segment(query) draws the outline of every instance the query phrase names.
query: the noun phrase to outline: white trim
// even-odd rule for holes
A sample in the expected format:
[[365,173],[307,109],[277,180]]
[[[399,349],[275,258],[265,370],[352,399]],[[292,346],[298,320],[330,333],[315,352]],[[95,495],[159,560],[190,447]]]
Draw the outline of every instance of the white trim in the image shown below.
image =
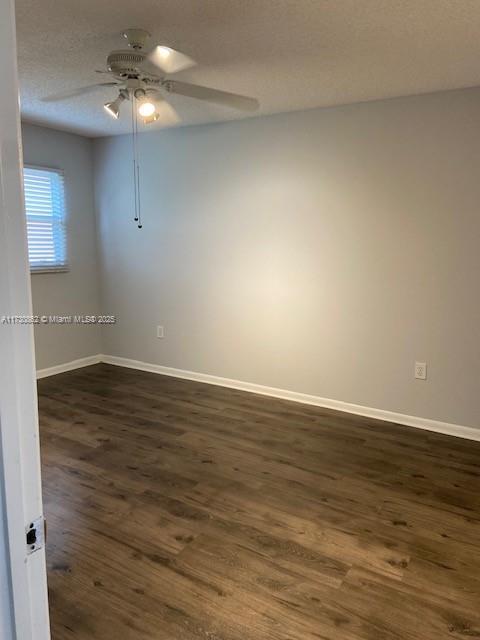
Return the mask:
[[[43,515],[41,482],[38,418],[35,372],[33,326],[3,325],[0,331],[0,476],[0,506],[2,521],[6,519],[8,543],[9,601],[11,624],[4,617],[4,588],[1,596],[0,637],[19,640],[50,640],[45,548],[28,555],[25,542],[25,527]],[[2,79],[2,91],[0,95],[0,244],[0,298],[2,302],[2,315],[32,316],[31,295],[27,253],[27,233],[23,199],[21,169],[22,156],[18,96],[18,82],[14,0],[0,1],[0,72]],[[5,551],[2,547],[0,562],[4,563]]]
[[67,273],[71,270],[68,265],[61,267],[30,267],[30,275],[38,274],[59,273]]
[[141,370],[153,373],[231,388],[257,394],[269,396],[300,403],[317,406],[388,422],[476,441],[480,441],[480,428],[470,427],[388,411],[302,393],[246,382],[195,372],[162,366],[121,357],[106,355],[100,355],[99,360],[108,364]]
[[26,163],[24,163],[23,166],[24,168],[28,168],[36,170],[53,172],[58,174],[62,176],[63,178],[65,175],[64,170],[59,168],[42,165],[38,165]]
[[44,378],[91,365],[97,364],[103,361],[102,356],[98,355],[89,356],[65,363],[42,369],[37,370],[37,379]]
[[122,357],[98,354],[37,371],[37,378],[42,378],[102,362],[107,364],[144,371],[157,374],[235,389],[243,391],[325,408],[387,422],[476,441],[480,441],[480,428],[470,427],[374,408],[308,394],[256,384],[202,373],[168,367]]

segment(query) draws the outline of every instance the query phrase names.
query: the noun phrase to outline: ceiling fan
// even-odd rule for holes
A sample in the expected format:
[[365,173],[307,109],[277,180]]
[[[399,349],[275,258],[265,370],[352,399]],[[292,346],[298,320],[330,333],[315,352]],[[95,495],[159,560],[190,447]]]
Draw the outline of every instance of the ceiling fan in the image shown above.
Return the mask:
[[107,69],[97,73],[109,73],[114,80],[81,87],[42,98],[43,102],[54,102],[67,99],[94,91],[99,88],[112,86],[118,88],[118,96],[114,100],[104,104],[104,108],[113,118],[118,119],[122,103],[126,100],[131,100],[138,114],[146,125],[155,121],[166,108],[172,114],[176,115],[171,106],[166,104],[164,100],[165,95],[174,94],[231,107],[243,111],[255,111],[259,105],[258,99],[193,84],[168,78],[170,75],[191,67],[196,64],[190,57],[165,45],[156,45],[145,51],[146,45],[151,36],[149,32],[143,29],[131,28],[123,32],[128,48],[112,51],[107,57]]

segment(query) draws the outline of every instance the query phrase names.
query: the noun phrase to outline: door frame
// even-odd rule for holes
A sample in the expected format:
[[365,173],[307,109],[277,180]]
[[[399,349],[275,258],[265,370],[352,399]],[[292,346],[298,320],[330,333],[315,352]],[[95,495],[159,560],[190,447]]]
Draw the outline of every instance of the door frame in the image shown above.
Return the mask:
[[[15,640],[46,640],[50,639],[45,554],[44,546],[29,555],[26,542],[26,526],[43,515],[40,467],[40,455],[33,328],[32,324],[0,324],[0,449],[4,507],[6,519],[10,582],[10,599]],[[0,98],[0,316],[32,316],[32,311],[26,228],[23,196],[22,161],[14,0],[3,0],[0,4],[0,68],[2,79]]]

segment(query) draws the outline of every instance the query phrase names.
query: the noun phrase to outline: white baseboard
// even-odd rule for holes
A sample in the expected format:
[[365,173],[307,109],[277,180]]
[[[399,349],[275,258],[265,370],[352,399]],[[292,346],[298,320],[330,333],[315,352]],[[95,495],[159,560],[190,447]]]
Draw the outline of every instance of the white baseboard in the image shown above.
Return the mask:
[[302,393],[206,374],[168,367],[121,357],[101,354],[97,354],[44,369],[37,370],[37,379],[43,378],[102,362],[118,366],[184,379],[230,388],[291,401],[335,410],[365,417],[471,440],[480,441],[480,429],[388,411]]
[[278,398],[340,411],[374,419],[407,426],[471,440],[480,441],[480,429],[413,416],[320,397],[226,378],[195,372],[167,367],[126,358],[101,354],[99,357],[99,361],[118,366],[205,383],[221,386]]
[[37,370],[37,379],[43,378],[55,375],[76,369],[100,363],[102,360],[102,356],[98,353],[97,355],[89,356],[65,363],[64,363],[47,368]]

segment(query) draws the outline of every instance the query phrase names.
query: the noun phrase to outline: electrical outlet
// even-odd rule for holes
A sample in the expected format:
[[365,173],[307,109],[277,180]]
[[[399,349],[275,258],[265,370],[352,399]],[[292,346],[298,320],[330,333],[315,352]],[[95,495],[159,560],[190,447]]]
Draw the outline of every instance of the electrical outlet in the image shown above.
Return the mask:
[[415,378],[418,379],[422,380],[426,380],[427,376],[427,364],[423,362],[415,362]]
[[159,325],[157,327],[157,338],[159,338],[160,339],[165,337],[164,327]]

